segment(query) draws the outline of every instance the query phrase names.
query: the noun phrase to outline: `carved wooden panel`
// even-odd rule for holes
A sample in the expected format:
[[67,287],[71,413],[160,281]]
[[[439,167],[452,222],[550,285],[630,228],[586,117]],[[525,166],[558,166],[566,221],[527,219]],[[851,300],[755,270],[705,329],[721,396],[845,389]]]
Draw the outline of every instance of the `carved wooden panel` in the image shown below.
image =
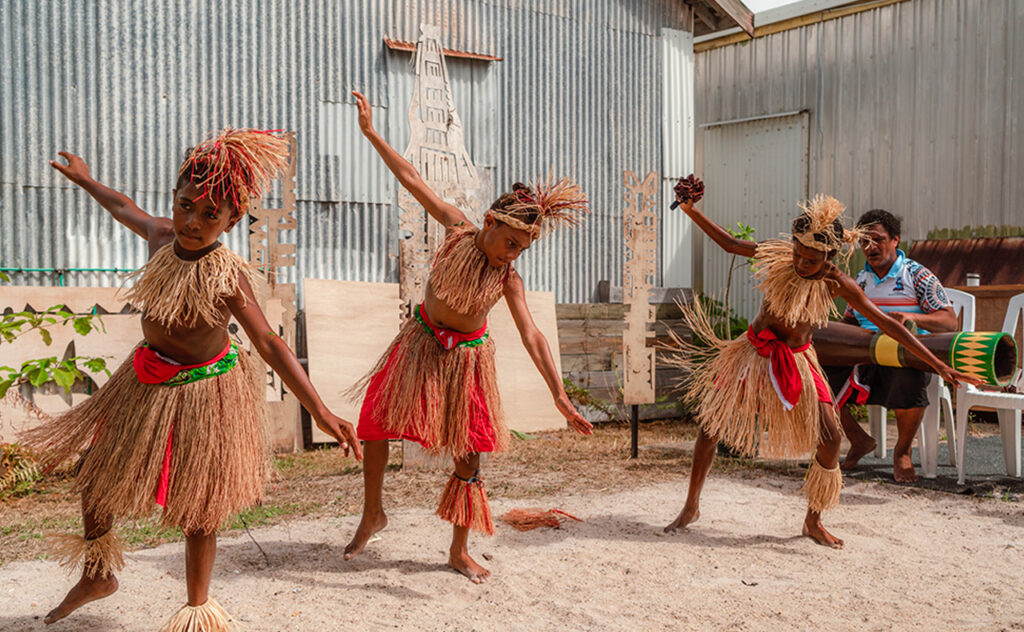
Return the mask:
[[[282,231],[297,229],[295,181],[297,144],[294,132],[288,132],[290,162],[281,178],[281,206],[277,208],[267,206],[265,197],[254,203],[250,210],[249,242],[250,248],[250,262],[260,270],[267,285],[261,299],[261,306],[272,328],[291,348],[295,348],[296,328],[295,284],[277,282],[281,268],[295,266],[295,245],[282,242]],[[298,402],[294,395],[287,391],[280,377],[267,366],[266,371],[268,411],[268,433],[274,450],[297,450],[303,447]]]
[[[455,108],[440,38],[440,28],[433,25],[423,24],[415,55],[415,87],[408,113],[410,128],[410,140],[403,156],[413,164],[429,187],[443,199],[461,209],[473,223],[479,226],[482,221],[481,210],[489,201],[482,199],[486,189],[465,147],[461,121]],[[429,217],[421,205],[403,187],[398,193],[400,244],[400,294],[405,305],[403,318],[410,316],[410,306],[423,301],[432,254],[444,236],[444,227]]]
[[656,315],[649,303],[649,289],[655,285],[656,259],[657,218],[654,211],[658,185],[657,172],[651,170],[641,182],[633,171],[623,171],[623,183],[627,191],[624,197],[626,204],[623,215],[625,247],[623,277],[623,303],[629,306],[626,316],[626,330],[623,334],[623,400],[626,405],[654,403],[655,399],[655,362],[654,349],[647,346],[647,340],[653,336],[652,328]]

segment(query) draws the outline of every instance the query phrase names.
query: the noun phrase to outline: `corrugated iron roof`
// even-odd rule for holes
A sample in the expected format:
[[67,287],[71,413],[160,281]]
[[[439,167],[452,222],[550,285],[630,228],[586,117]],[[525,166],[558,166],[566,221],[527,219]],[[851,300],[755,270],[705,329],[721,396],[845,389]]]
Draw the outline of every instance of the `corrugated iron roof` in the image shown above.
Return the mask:
[[947,240],[926,240],[914,242],[908,256],[931,270],[945,286],[961,286],[966,284],[966,273],[979,273],[981,285],[1011,285],[1024,284],[1024,237]]

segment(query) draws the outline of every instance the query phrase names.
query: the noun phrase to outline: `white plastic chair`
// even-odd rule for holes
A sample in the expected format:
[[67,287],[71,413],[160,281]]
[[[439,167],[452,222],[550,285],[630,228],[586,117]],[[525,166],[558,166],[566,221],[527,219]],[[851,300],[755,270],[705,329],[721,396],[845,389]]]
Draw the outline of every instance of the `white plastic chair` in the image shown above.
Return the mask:
[[[937,474],[938,435],[940,423],[944,412],[949,460],[951,464],[958,464],[957,437],[955,430],[951,393],[944,380],[934,375],[927,389],[929,405],[926,409],[917,433],[917,437],[923,478],[936,478]],[[946,293],[952,304],[956,315],[962,318],[961,331],[973,331],[975,327],[975,299],[973,295],[959,290],[946,289]],[[874,455],[878,458],[884,458],[887,453],[887,437],[886,432],[887,410],[883,405],[869,405],[868,410],[870,431],[877,443]]]
[[[966,383],[957,389],[956,428],[958,444],[957,462],[958,484],[965,484],[964,455],[967,432],[969,410],[975,406],[983,406],[997,409],[1007,475],[1015,478],[1021,478],[1021,412],[1024,407],[1024,394],[981,389]],[[1004,321],[1002,331],[1014,335],[1024,309],[1024,294],[1019,294],[1011,298]],[[1012,382],[1020,392],[1024,386],[1022,372],[1019,368]]]

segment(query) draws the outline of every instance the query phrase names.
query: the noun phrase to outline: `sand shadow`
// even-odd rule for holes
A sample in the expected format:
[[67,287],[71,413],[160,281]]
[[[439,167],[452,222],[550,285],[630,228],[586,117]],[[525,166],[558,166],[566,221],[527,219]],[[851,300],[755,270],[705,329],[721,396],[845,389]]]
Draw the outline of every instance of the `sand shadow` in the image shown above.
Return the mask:
[[[343,560],[344,547],[320,543],[257,539],[266,556],[249,540],[218,545],[218,560],[214,575],[229,580],[239,574],[270,577],[306,586],[328,587],[377,593],[383,592],[399,599],[429,599],[434,597],[399,585],[362,581],[350,583],[325,579],[332,576],[364,573],[368,571],[381,571],[394,570],[403,575],[440,572],[457,574],[442,562],[427,563],[415,560],[385,558],[380,551],[369,548],[352,561]],[[149,558],[183,582],[182,556],[178,553]],[[225,567],[232,567],[232,571],[226,571]]]
[[108,619],[89,614],[84,614],[80,612],[75,612],[65,618],[48,626],[43,621],[45,614],[9,617],[0,615],[0,632],[25,632],[46,630],[50,632],[64,632],[88,630],[92,632],[104,632],[122,629],[122,626],[115,624]]
[[[984,505],[979,505],[975,507],[974,514],[983,517],[1001,520],[1012,527],[1020,528],[1024,528],[1024,513],[1021,513],[1019,509],[1014,513],[1005,513],[991,510]],[[1020,507],[1019,503],[1013,503]],[[993,499],[991,502],[998,502]]]
[[845,488],[840,495],[840,500],[841,506],[876,506],[890,504],[895,500],[859,493]]
[[776,552],[792,555],[804,555],[806,551],[803,545],[812,546],[819,546],[810,539],[799,534],[799,526],[795,527],[795,535],[781,536],[762,534],[743,536],[727,535],[717,530],[702,530],[699,522],[692,526],[678,531],[672,534],[666,534],[667,538],[671,540],[677,539],[693,547],[719,547],[748,549],[753,548],[764,548],[771,549]]
[[[747,536],[727,535],[715,530],[704,530],[699,522],[690,528],[667,534],[663,529],[675,516],[666,519],[664,523],[654,524],[640,521],[628,516],[613,514],[606,514],[587,518],[583,523],[567,522],[560,529],[542,528],[524,532],[517,531],[507,526],[500,532],[504,544],[515,546],[540,546],[567,539],[590,539],[612,541],[658,543],[672,544],[676,542],[694,546],[723,546],[733,548],[744,548],[767,546],[789,545],[804,538],[798,533],[802,515],[795,517],[794,535],[784,537],[762,534]],[[801,550],[786,546],[781,552],[799,555]]]

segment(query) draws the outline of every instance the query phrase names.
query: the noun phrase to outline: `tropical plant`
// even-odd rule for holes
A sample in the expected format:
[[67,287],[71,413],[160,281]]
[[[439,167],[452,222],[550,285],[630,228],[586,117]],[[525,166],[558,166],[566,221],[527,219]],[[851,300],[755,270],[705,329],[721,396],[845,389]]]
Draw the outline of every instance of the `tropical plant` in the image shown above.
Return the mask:
[[[37,388],[52,381],[69,393],[76,380],[86,378],[82,369],[95,373],[104,372],[110,375],[103,357],[76,356],[64,359],[52,356],[44,358],[27,360],[18,367],[0,366],[0,399],[13,386],[28,383]],[[74,314],[63,305],[57,305],[42,311],[18,311],[0,315],[0,344],[9,344],[24,335],[36,331],[47,346],[52,345],[52,335],[49,328],[63,326],[70,323],[78,335],[86,335],[95,330],[106,331],[101,318],[98,314]],[[9,281],[7,276],[0,272],[0,280]]]
[[[735,230],[726,226],[728,233],[735,238],[747,241],[753,241],[753,236],[756,230],[751,226],[747,225],[742,222],[737,222]],[[732,255],[730,260],[724,301],[725,313],[731,313],[730,296],[733,271],[739,267],[736,263],[736,255]],[[752,267],[754,263],[754,258],[747,258],[746,265]]]
[[31,488],[41,477],[41,472],[32,455],[23,447],[16,443],[0,444],[0,496],[10,493],[17,493]]

